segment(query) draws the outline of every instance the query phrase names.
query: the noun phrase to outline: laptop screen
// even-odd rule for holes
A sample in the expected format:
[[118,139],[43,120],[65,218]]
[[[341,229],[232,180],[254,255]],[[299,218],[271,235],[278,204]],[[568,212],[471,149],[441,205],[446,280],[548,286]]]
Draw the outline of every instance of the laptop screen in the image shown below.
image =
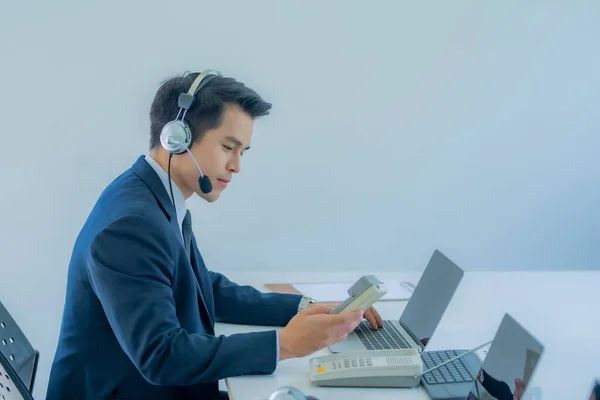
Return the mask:
[[526,330],[509,315],[505,314],[487,354],[467,399],[472,400],[494,399],[501,400],[521,400],[526,389],[543,353],[544,347]]
[[435,331],[464,275],[463,270],[456,265],[438,250],[435,250],[400,318],[399,322],[404,328],[423,349]]

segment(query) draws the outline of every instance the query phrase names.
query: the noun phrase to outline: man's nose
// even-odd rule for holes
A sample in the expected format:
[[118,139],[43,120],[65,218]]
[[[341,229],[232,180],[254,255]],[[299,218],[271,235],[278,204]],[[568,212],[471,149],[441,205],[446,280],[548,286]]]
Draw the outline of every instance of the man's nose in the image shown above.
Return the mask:
[[229,162],[228,166],[228,170],[234,173],[239,173],[241,168],[241,161],[239,156],[234,156],[234,158]]

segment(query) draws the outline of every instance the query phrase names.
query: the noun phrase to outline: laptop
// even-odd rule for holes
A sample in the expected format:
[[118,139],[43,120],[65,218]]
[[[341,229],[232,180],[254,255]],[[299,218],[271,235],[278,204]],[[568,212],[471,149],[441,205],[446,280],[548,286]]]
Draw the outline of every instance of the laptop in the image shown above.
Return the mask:
[[[443,366],[438,369],[426,374],[422,378],[422,384],[432,400],[484,400],[491,399],[504,400],[525,399],[524,395],[544,351],[544,346],[524,328],[509,314],[505,314],[482,364],[476,353],[470,353],[466,356]],[[455,362],[468,359],[472,372],[468,372]],[[428,374],[433,374],[434,382],[427,378]],[[464,382],[463,378],[469,375],[470,382]]]
[[398,320],[383,320],[383,327],[378,330],[373,330],[368,322],[364,321],[341,342],[329,346],[329,350],[335,353],[349,353],[358,351],[373,350],[414,348],[421,352],[426,346],[442,318],[464,275],[464,271],[438,250],[435,250],[430,259],[403,312]]

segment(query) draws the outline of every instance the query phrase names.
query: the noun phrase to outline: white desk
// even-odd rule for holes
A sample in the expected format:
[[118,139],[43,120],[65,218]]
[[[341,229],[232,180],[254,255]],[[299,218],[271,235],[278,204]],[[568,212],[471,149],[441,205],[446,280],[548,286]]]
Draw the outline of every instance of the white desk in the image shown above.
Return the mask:
[[[429,344],[428,350],[464,348],[471,348],[492,339],[505,312],[509,313],[545,345],[545,351],[530,386],[542,387],[544,400],[587,399],[594,378],[600,376],[600,302],[597,296],[600,285],[600,271],[570,271],[566,272],[466,272],[462,282]],[[228,378],[226,382],[231,400],[265,400],[278,387],[290,385],[322,400],[345,399],[428,399],[426,392],[422,388],[404,389],[329,388],[313,386],[309,380],[308,369],[308,358],[331,353],[326,348],[308,357],[281,361],[273,375],[248,376]],[[355,281],[362,273],[327,273],[310,275],[295,273],[250,273],[225,273],[232,280],[240,284],[249,284],[265,292],[264,283],[314,281]],[[398,319],[405,302],[378,302],[376,307],[384,319]],[[217,335],[271,329],[266,327],[217,324]],[[415,283],[420,276],[419,272],[397,274],[387,273],[373,273],[380,279],[407,279]]]

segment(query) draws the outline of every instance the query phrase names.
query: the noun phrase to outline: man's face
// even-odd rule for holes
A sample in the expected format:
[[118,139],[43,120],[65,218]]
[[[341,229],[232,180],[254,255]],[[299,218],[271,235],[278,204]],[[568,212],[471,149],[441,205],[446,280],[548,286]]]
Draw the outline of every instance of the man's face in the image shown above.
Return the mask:
[[213,188],[211,192],[207,194],[202,193],[198,183],[199,173],[189,154],[182,154],[177,157],[177,168],[180,177],[182,193],[186,199],[194,193],[210,202],[216,201],[232,179],[234,173],[239,173],[241,168],[241,157],[250,146],[253,129],[253,119],[240,106],[228,105],[224,111],[221,125],[215,129],[207,131],[200,141],[193,143],[190,149],[197,161],[202,173],[210,178]]

